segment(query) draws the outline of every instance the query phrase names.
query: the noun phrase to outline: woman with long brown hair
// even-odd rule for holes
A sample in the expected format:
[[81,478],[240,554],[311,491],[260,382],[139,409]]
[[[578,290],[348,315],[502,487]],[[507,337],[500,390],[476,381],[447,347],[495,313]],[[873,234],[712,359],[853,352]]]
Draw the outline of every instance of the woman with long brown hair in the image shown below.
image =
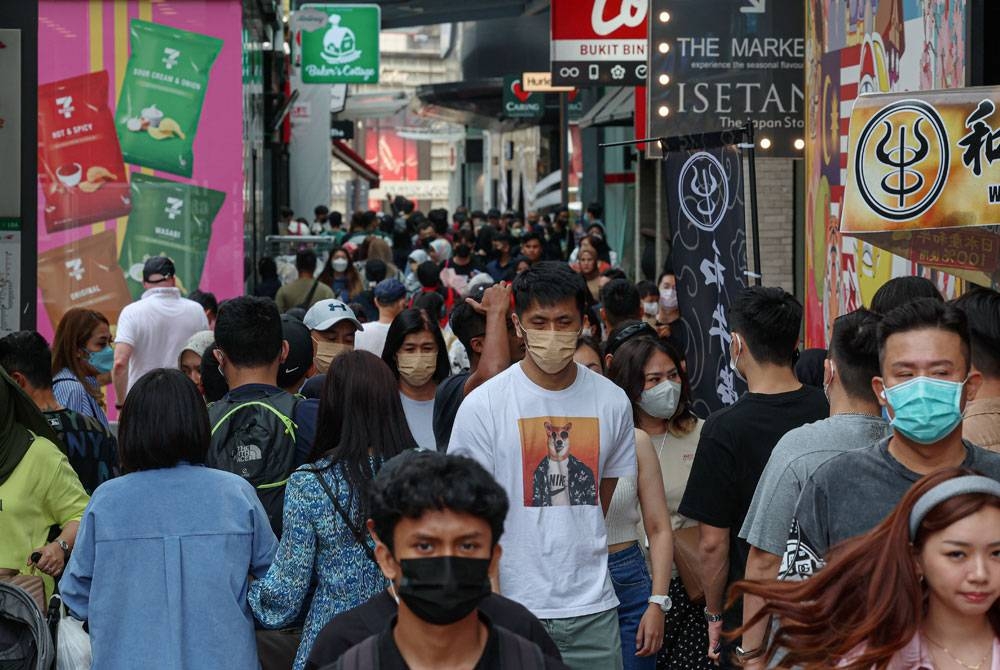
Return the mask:
[[364,288],[361,276],[354,264],[352,256],[349,250],[343,247],[337,247],[331,251],[327,265],[319,277],[319,281],[331,287],[334,292],[335,297],[345,303],[351,302]]
[[748,626],[767,616],[776,616],[780,623],[765,656],[770,662],[780,649],[784,654],[776,667],[912,670],[916,669],[1000,670],[1000,483],[963,468],[947,468],[926,476],[913,485],[891,514],[870,532],[834,547],[828,554],[826,568],[805,582],[737,582],[731,594],[754,594],[768,602]]
[[108,319],[100,313],[89,309],[75,308],[66,312],[56,328],[52,351],[53,391],[58,402],[65,408],[98,419],[106,428],[108,424],[101,386],[110,383],[110,373],[114,358]]

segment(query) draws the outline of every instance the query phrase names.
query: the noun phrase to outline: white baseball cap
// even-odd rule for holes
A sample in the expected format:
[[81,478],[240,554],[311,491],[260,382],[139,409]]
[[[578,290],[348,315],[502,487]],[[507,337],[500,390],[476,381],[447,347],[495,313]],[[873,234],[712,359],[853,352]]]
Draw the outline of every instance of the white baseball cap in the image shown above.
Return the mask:
[[309,309],[302,322],[311,330],[322,331],[327,330],[342,320],[350,320],[358,330],[363,330],[363,326],[357,319],[350,307],[342,301],[334,299],[325,299],[317,302]]

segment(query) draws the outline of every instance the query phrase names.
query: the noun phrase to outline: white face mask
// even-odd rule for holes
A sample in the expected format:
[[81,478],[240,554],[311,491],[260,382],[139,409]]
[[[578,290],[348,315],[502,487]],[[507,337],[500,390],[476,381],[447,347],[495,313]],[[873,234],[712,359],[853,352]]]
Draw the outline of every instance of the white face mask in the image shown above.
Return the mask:
[[335,258],[332,262],[332,268],[337,272],[344,272],[348,268],[349,260],[342,258]]
[[643,311],[646,316],[657,316],[659,309],[659,301],[653,301],[651,302],[643,302]]
[[735,356],[731,356],[729,364],[730,369],[735,373],[735,375],[741,379],[745,379],[738,369],[738,362],[739,358],[742,353],[742,348],[739,335],[733,334],[732,337],[733,342],[737,345],[738,350]]
[[676,291],[677,290],[673,288],[660,289],[660,294],[659,303],[664,309],[669,310],[677,309],[678,305],[678,301]]
[[676,412],[682,388],[680,383],[669,380],[665,380],[655,386],[642,392],[639,402],[639,407],[647,414],[658,419],[671,419]]

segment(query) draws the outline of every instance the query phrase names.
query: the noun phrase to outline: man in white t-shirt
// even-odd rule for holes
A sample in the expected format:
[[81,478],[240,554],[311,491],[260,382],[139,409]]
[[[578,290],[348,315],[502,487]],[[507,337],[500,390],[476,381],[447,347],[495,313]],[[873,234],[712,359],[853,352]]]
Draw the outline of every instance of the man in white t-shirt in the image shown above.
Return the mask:
[[117,326],[112,374],[117,408],[122,408],[128,389],[143,375],[153,369],[176,367],[178,356],[192,335],[209,328],[204,309],[197,303],[182,297],[176,284],[174,263],[169,257],[155,255],[147,260],[143,269],[143,286],[145,290],[140,300],[125,307],[120,314]]
[[390,278],[381,280],[376,286],[374,292],[374,301],[379,313],[379,321],[366,323],[363,331],[357,333],[354,342],[355,350],[368,351],[381,357],[389,327],[395,318],[406,307],[406,288],[398,279]]
[[624,392],[610,381],[573,361],[588,291],[583,280],[563,263],[541,262],[516,277],[513,286],[515,305],[514,326],[528,349],[524,360],[489,380],[466,397],[457,414],[447,453],[469,456],[482,464],[507,491],[511,504],[504,535],[500,577],[500,593],[523,604],[539,618],[559,647],[565,662],[574,669],[622,668],[621,643],[616,609],[618,604],[607,567],[607,542],[604,518],[618,478],[636,475],[634,428],[631,406]]

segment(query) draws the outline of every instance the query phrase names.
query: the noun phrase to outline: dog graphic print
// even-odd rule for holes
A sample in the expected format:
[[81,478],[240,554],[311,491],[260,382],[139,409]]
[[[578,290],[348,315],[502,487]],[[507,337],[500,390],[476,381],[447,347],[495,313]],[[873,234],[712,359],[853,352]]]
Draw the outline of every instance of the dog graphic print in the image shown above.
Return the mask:
[[597,475],[599,454],[599,424],[595,417],[540,417],[519,420],[524,472],[524,506],[531,507],[586,505],[598,505]]

